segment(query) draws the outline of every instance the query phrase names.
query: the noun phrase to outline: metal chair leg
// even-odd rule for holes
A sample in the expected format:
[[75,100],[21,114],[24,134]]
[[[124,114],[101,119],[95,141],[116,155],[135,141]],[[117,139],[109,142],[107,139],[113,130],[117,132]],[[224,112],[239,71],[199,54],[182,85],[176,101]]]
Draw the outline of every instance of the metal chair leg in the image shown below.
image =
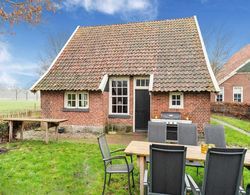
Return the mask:
[[196,175],[198,176],[199,172],[199,168],[197,167]]
[[128,184],[129,190],[129,194],[132,195],[130,183],[130,173],[128,173]]
[[108,187],[110,185],[111,177],[111,172],[109,175]]
[[134,189],[135,185],[134,178],[134,174],[132,170],[132,180],[133,184],[132,186]]
[[105,173],[104,182],[103,186],[103,190],[102,195],[104,195],[106,184],[106,171]]

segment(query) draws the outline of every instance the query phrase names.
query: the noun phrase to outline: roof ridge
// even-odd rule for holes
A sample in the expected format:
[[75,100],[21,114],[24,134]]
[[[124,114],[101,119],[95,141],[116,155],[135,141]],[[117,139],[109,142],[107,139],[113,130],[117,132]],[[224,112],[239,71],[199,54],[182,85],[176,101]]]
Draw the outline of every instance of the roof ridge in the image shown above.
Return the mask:
[[124,23],[108,24],[97,25],[85,26],[79,26],[79,28],[89,28],[98,27],[113,26],[122,26],[134,24],[152,23],[164,22],[165,20],[165,22],[168,21],[183,20],[191,19],[193,18],[194,20],[195,16],[191,16],[189,17],[176,18],[170,19],[164,19],[156,20],[144,21],[132,22]]

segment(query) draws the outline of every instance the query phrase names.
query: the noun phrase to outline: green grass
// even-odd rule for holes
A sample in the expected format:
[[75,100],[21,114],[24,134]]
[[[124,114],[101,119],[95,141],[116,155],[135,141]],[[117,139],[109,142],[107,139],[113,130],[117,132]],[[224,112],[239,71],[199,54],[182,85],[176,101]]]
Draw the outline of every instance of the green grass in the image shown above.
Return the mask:
[[37,101],[29,101],[21,100],[23,101],[17,100],[19,101],[11,100],[0,100],[0,115],[3,114],[13,112],[25,112],[27,110],[31,110],[40,109],[40,103]]
[[[0,155],[0,173],[1,177],[0,182],[0,194],[73,194],[101,194],[103,182],[103,164],[99,148],[97,144],[63,141],[55,142],[51,142],[47,145],[42,141],[25,141],[2,145],[0,147],[7,147],[11,150],[7,153]],[[128,194],[127,187],[127,177],[120,175],[113,175],[111,184],[107,189],[106,194]],[[187,167],[187,173],[191,175],[199,185],[201,185],[203,176],[203,169],[199,169],[199,176],[196,175],[196,169],[194,168]],[[136,188],[132,191],[136,194],[139,194],[139,178],[138,169],[136,166],[135,175]],[[246,169],[244,172],[245,184],[250,183],[250,173]],[[122,147],[117,145],[111,145],[111,149]],[[229,133],[226,138],[230,137]],[[135,156],[133,161],[136,162]]]
[[213,114],[212,117],[216,119],[218,119],[234,126],[246,131],[250,132],[250,121],[248,120],[237,119],[237,118],[225,116]]

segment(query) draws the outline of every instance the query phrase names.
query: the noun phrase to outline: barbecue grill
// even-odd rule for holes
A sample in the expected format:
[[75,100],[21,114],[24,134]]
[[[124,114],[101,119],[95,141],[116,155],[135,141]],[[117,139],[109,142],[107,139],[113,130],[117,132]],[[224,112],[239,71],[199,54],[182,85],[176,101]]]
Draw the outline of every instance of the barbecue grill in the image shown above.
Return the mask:
[[167,138],[166,136],[167,141],[176,142],[177,140],[177,124],[180,123],[187,123],[189,124],[193,122],[189,120],[181,120],[181,113],[179,112],[162,112],[161,114],[161,118],[159,119],[151,119],[151,121],[156,122],[166,122],[167,124],[167,130],[166,128],[167,134]]

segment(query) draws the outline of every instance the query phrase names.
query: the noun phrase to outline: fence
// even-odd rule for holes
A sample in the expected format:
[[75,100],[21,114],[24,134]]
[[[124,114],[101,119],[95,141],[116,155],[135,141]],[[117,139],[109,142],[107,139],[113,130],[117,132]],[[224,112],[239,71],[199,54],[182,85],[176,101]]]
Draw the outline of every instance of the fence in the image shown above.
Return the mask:
[[211,106],[211,111],[215,113],[221,113],[225,115],[229,115],[234,116],[239,118],[243,118],[250,119],[250,104],[236,103],[212,103]]
[[38,101],[40,98],[40,94],[39,92],[33,93],[28,90],[20,89],[0,89],[0,100],[33,100]]

